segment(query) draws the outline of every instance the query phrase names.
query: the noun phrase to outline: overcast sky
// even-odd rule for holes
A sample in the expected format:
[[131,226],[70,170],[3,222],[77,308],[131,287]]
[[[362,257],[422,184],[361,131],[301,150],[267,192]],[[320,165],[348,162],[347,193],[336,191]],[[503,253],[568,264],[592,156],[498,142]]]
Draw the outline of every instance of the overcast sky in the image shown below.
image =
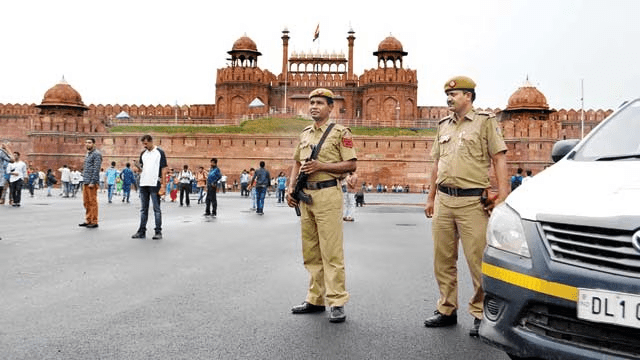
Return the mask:
[[216,70],[227,66],[228,52],[236,40],[245,34],[254,40],[262,54],[257,65],[277,75],[282,71],[282,31],[286,26],[290,32],[290,51],[316,51],[318,45],[312,41],[315,25],[320,24],[319,51],[347,53],[347,33],[351,27],[356,35],[354,68],[357,75],[378,65],[372,54],[383,39],[391,34],[399,40],[408,54],[404,61],[405,68],[416,69],[418,74],[418,106],[444,105],[443,83],[450,77],[461,74],[471,76],[478,84],[476,106],[505,108],[510,95],[529,78],[530,82],[543,92],[552,108],[580,108],[580,82],[584,79],[584,108],[615,108],[625,100],[640,96],[640,1],[576,1],[564,0],[508,1],[504,0],[408,1],[271,1],[257,0],[223,1],[202,0],[164,1],[111,0],[107,1],[23,0],[2,2],[0,28],[2,48],[0,59],[0,103],[40,103],[45,92],[63,77],[82,95],[85,104],[209,104],[214,102]]

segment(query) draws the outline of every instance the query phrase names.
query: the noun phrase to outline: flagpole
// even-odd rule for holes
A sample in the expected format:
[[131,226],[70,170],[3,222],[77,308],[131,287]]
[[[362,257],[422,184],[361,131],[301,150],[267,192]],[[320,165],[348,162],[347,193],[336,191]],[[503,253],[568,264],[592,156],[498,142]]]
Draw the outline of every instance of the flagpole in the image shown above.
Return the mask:
[[584,137],[584,79],[581,79],[581,139],[585,138]]

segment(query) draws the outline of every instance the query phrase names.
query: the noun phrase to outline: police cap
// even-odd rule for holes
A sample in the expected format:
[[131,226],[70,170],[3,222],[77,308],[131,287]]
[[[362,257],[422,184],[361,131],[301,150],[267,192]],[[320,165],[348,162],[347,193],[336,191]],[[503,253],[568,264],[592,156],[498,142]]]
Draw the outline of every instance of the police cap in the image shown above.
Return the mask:
[[462,90],[475,91],[476,84],[471,78],[464,76],[457,76],[450,79],[445,83],[444,88],[445,93],[451,90]]
[[334,96],[333,92],[325,88],[320,88],[313,90],[309,95],[309,100],[313,97],[320,96],[329,99],[333,100]]

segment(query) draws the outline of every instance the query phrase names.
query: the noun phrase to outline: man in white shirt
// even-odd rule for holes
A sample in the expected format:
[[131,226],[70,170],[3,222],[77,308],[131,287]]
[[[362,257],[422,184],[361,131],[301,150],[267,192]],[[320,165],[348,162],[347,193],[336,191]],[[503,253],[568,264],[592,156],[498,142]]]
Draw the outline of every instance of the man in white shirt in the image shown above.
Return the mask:
[[226,175],[222,175],[220,180],[219,182],[223,193],[226,193],[226,187],[227,177]]
[[63,193],[60,195],[64,195],[64,197],[69,197],[71,180],[71,172],[67,165],[63,165],[63,167],[57,170],[61,173],[62,189]]
[[135,239],[141,239],[146,237],[146,227],[148,218],[149,200],[152,200],[155,219],[155,234],[151,239],[158,240],[162,239],[162,223],[160,203],[160,197],[164,195],[166,178],[167,162],[164,151],[153,144],[153,140],[151,136],[147,134],[140,139],[146,149],[141,153],[139,162],[133,162],[140,170],[140,186],[139,193],[141,201],[141,216],[140,225],[137,232],[131,237]]
[[27,175],[27,171],[26,164],[20,160],[20,152],[14,152],[14,162],[10,163],[7,167],[7,172],[11,175],[9,180],[10,184],[11,198],[13,201],[12,207],[19,207],[21,200],[21,195],[22,187],[24,179]]
[[193,175],[191,171],[189,170],[188,165],[185,164],[182,171],[180,172],[179,177],[180,202],[180,206],[183,206],[183,197],[186,197],[186,206],[189,207],[190,205],[190,200],[189,195],[191,191],[191,182]]

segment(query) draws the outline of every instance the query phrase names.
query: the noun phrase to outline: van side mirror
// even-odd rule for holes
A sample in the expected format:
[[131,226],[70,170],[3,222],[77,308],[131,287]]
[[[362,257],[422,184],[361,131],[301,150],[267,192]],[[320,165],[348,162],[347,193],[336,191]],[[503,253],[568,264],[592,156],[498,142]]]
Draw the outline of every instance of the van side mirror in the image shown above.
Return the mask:
[[565,140],[561,140],[555,143],[552,149],[551,156],[554,163],[557,162],[566,156],[580,141],[579,139],[569,139]]

